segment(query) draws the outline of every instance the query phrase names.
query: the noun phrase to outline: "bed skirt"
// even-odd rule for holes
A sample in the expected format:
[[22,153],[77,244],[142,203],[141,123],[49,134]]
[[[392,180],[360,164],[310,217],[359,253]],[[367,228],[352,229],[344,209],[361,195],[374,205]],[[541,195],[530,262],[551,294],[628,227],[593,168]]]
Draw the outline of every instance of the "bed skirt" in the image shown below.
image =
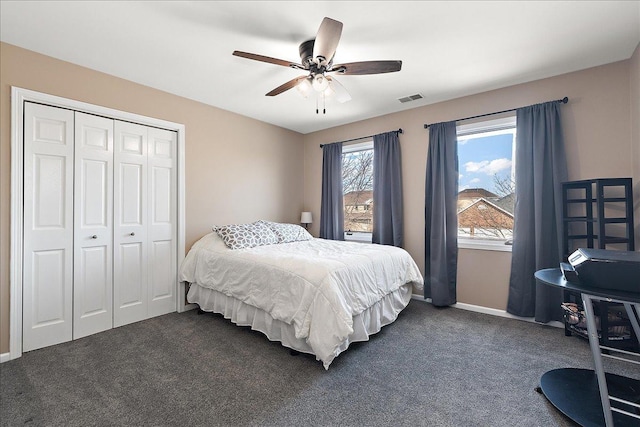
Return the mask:
[[[214,290],[200,286],[196,283],[191,283],[187,297],[188,303],[197,303],[202,311],[221,314],[227,319],[239,326],[250,326],[252,330],[258,331],[266,335],[269,340],[280,342],[284,346],[300,352],[316,355],[310,345],[303,339],[296,338],[293,326],[282,321],[273,318],[267,312],[236,299]],[[382,327],[395,321],[398,315],[409,303],[412,293],[412,284],[409,283],[390,293],[363,312],[353,317],[353,332],[346,340],[339,344],[330,360],[321,360],[326,370],[337,355],[346,350],[351,342],[367,341],[370,336],[380,331]]]

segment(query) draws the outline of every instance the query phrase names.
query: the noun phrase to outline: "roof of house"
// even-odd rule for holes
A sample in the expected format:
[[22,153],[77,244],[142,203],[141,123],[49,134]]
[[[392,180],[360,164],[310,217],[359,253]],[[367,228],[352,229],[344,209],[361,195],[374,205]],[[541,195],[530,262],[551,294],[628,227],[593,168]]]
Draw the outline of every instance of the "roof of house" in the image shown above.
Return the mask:
[[458,211],[458,215],[465,211],[471,208],[471,207],[480,203],[485,203],[485,204],[490,206],[512,218],[514,217],[513,212],[510,212],[503,208],[499,206],[494,202],[483,198],[479,198],[472,203]]
[[467,199],[488,198],[498,198],[499,196],[483,188],[469,188],[464,190],[463,190],[458,193],[458,199]]
[[494,204],[513,215],[514,214],[515,204],[515,193],[511,193],[495,201],[493,201]]

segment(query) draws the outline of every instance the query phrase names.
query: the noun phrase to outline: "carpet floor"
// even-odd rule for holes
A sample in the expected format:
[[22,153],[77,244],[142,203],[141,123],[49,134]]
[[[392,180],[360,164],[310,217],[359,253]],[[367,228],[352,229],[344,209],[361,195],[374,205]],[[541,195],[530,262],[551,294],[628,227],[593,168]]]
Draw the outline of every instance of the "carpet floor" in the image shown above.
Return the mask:
[[[245,327],[238,327],[216,314],[197,315],[196,311],[174,313],[114,329],[70,342],[26,353],[21,357],[0,365],[0,417],[2,426],[449,426],[570,426],[574,425],[534,390],[543,374],[550,369],[568,367],[593,369],[588,342],[578,337],[565,337],[562,329],[451,308],[438,308],[414,299],[396,321],[364,343],[356,343],[335,359],[328,371],[311,355],[292,356],[286,348]],[[639,373],[621,364],[612,371],[636,378]]]

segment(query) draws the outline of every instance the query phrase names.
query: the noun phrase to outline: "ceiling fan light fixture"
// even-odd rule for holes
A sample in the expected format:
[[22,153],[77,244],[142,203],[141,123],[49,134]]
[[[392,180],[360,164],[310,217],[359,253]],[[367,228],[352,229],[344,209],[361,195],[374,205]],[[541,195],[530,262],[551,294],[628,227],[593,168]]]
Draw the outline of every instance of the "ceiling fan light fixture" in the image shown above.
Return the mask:
[[313,88],[311,82],[311,77],[310,77],[301,81],[297,84],[296,88],[302,97],[306,99],[309,95]]
[[324,75],[320,74],[316,74],[313,78],[313,80],[312,85],[314,90],[318,92],[324,92],[329,86],[329,82],[325,77]]
[[322,95],[325,97],[330,97],[336,94],[335,90],[333,89],[332,85],[328,85],[326,89],[322,92]]

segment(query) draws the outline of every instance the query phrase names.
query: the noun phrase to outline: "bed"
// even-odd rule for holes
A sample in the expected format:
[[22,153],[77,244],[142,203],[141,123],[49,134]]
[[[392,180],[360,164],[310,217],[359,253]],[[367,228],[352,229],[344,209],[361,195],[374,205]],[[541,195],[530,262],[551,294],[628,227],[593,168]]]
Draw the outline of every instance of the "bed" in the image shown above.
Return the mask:
[[384,326],[393,322],[409,302],[414,288],[422,289],[423,278],[411,256],[403,249],[391,246],[329,240],[314,238],[299,225],[257,221],[253,223],[218,227],[195,243],[186,256],[180,268],[179,279],[189,285],[188,302],[197,304],[202,311],[219,313],[239,326],[248,326],[265,334],[268,338],[296,351],[313,354],[327,370],[335,357],[348,348],[350,342],[365,341]]

